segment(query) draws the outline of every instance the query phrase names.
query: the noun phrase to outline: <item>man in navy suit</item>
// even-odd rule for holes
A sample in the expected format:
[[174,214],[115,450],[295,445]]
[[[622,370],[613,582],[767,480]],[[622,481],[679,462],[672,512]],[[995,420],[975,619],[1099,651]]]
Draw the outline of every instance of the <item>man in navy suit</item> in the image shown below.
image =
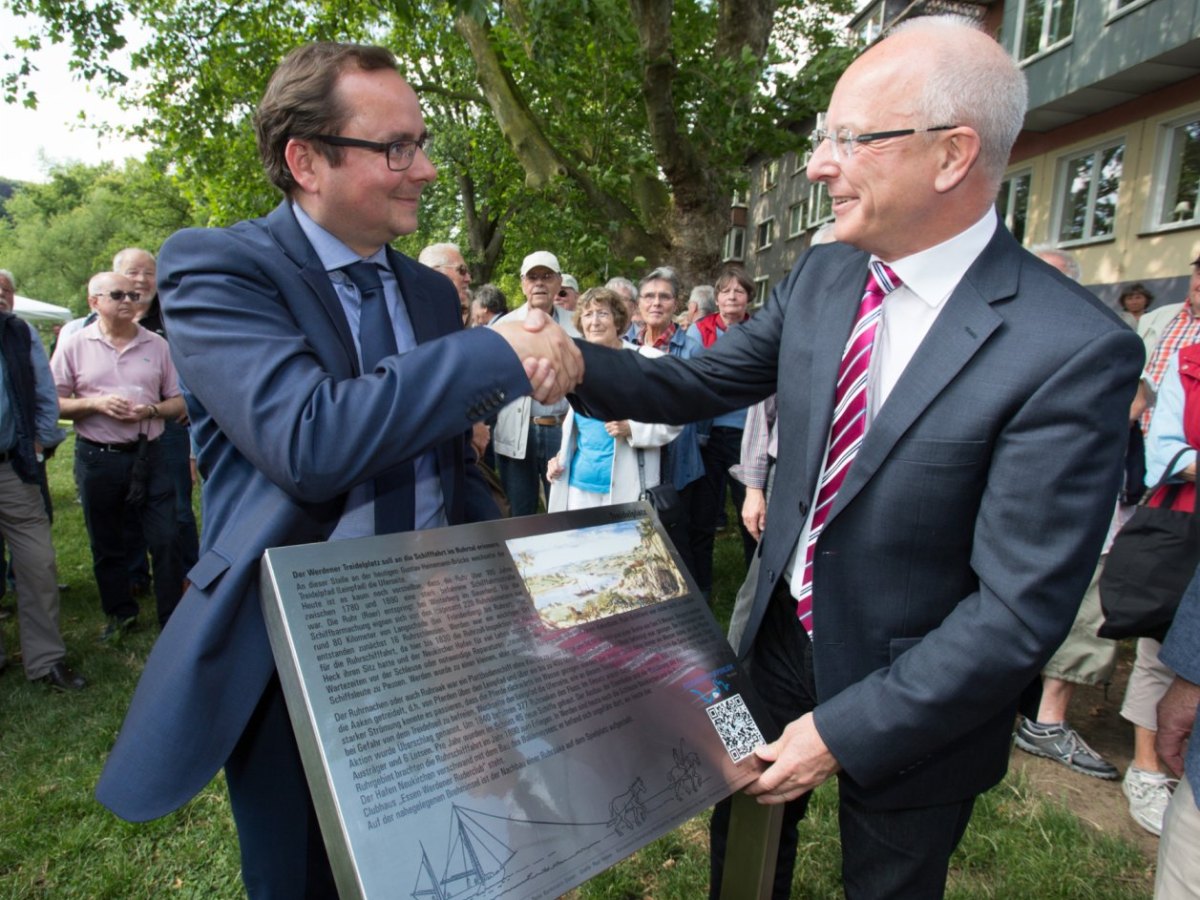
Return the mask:
[[[836,242],[807,253],[753,319],[693,360],[653,360],[582,345],[587,376],[574,401],[593,417],[684,422],[755,403],[778,390],[779,466],[762,540],[758,588],[738,650],[784,731],[756,753],[763,768],[748,793],[790,807],[774,896],[788,897],[802,797],[832,776],[839,778],[844,887],[850,898],[929,897],[943,894],[949,858],[965,830],[975,797],[1004,776],[1017,702],[1068,631],[1098,556],[1119,482],[1123,434],[1143,355],[1139,340],[1091,295],[1022,249],[998,221],[992,206],[1027,105],[1023,76],[997,42],[960,19],[918,18],[867,50],[842,76],[814,138],[808,178],[826,184],[836,218]],[[834,397],[861,399],[860,443],[847,460],[829,452],[831,429],[852,426]],[[720,884],[724,831],[714,815],[714,889]],[[842,358],[869,322],[873,335],[867,355]],[[837,381],[863,360],[862,392]],[[844,476],[830,497],[825,474]]]
[[267,174],[287,197],[270,216],[224,229],[188,230],[169,238],[159,257],[160,291],[198,448],[206,519],[200,559],[188,576],[192,585],[153,650],[97,789],[98,799],[124,818],[140,821],[164,815],[186,802],[224,766],[242,850],[243,879],[251,897],[333,897],[336,892],[271,656],[258,595],[260,557],[270,547],[477,521],[497,515],[466,442],[472,426],[516,397],[531,393],[542,401],[559,398],[581,373],[578,352],[556,327],[535,332],[545,321],[463,331],[457,295],[445,277],[391,250],[387,242],[416,228],[420,192],[437,174],[424,152],[428,138],[416,95],[397,73],[393,56],[383,48],[325,43],[301,47],[289,54],[273,75],[255,118],[257,138]]

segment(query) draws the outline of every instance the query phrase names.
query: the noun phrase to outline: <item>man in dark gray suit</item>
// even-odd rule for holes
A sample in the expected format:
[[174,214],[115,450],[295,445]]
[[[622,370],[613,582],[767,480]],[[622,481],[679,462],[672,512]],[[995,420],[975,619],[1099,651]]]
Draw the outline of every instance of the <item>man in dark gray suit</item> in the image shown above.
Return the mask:
[[[789,803],[789,825],[777,871],[776,896],[788,896],[798,820],[807,791],[838,775],[845,891],[849,897],[930,897],[943,893],[949,858],[965,830],[975,798],[1005,774],[1017,701],[1067,633],[1098,556],[1119,481],[1122,438],[1143,355],[1140,343],[1098,300],[1022,249],[997,219],[992,205],[1027,104],[1023,77],[998,43],[963,20],[922,17],[867,50],[842,76],[816,133],[808,172],[832,197],[837,243],[810,250],[751,321],[693,360],[653,360],[582,345],[587,376],[574,401],[591,416],[683,422],[748,405],[778,391],[779,453],[775,487],[761,544],[759,585],[738,650],[784,731],[756,753],[763,771],[748,790],[764,803]],[[724,832],[716,815],[714,888],[719,885]]]

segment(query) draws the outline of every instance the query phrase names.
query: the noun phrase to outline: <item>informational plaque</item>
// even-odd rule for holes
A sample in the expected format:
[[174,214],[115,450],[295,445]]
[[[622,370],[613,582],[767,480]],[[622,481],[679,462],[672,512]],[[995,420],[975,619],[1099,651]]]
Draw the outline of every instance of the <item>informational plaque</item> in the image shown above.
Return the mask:
[[642,503],[356,540],[270,549],[263,559],[263,601],[271,643],[342,898],[552,898],[560,895],[753,780],[759,768],[751,749],[774,736],[766,713],[649,507]]

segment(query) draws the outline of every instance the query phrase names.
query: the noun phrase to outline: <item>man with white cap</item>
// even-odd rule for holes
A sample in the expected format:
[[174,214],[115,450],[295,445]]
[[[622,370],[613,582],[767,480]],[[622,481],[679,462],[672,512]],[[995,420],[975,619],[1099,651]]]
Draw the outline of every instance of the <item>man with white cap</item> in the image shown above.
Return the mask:
[[[511,506],[512,516],[532,515],[538,512],[539,485],[548,498],[549,488],[545,475],[549,459],[557,453],[561,440],[561,425],[567,410],[566,399],[547,406],[526,395],[501,409],[493,434],[493,443],[500,480]],[[553,253],[542,250],[526,255],[521,267],[521,288],[527,302],[496,321],[523,321],[530,309],[539,309],[552,316],[569,335],[579,337],[568,309],[554,304],[565,281],[558,260]]]
[[563,274],[561,286],[555,298],[555,305],[569,312],[574,312],[577,304],[580,293],[578,282],[574,276],[569,274]]

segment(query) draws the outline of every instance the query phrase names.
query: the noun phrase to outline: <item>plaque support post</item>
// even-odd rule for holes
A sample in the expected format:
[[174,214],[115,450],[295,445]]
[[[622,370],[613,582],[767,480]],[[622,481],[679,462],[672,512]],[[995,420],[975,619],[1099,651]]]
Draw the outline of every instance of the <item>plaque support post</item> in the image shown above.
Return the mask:
[[760,805],[754,798],[740,791],[733,795],[720,897],[723,900],[770,900],[773,885],[776,859],[779,845],[784,805]]

